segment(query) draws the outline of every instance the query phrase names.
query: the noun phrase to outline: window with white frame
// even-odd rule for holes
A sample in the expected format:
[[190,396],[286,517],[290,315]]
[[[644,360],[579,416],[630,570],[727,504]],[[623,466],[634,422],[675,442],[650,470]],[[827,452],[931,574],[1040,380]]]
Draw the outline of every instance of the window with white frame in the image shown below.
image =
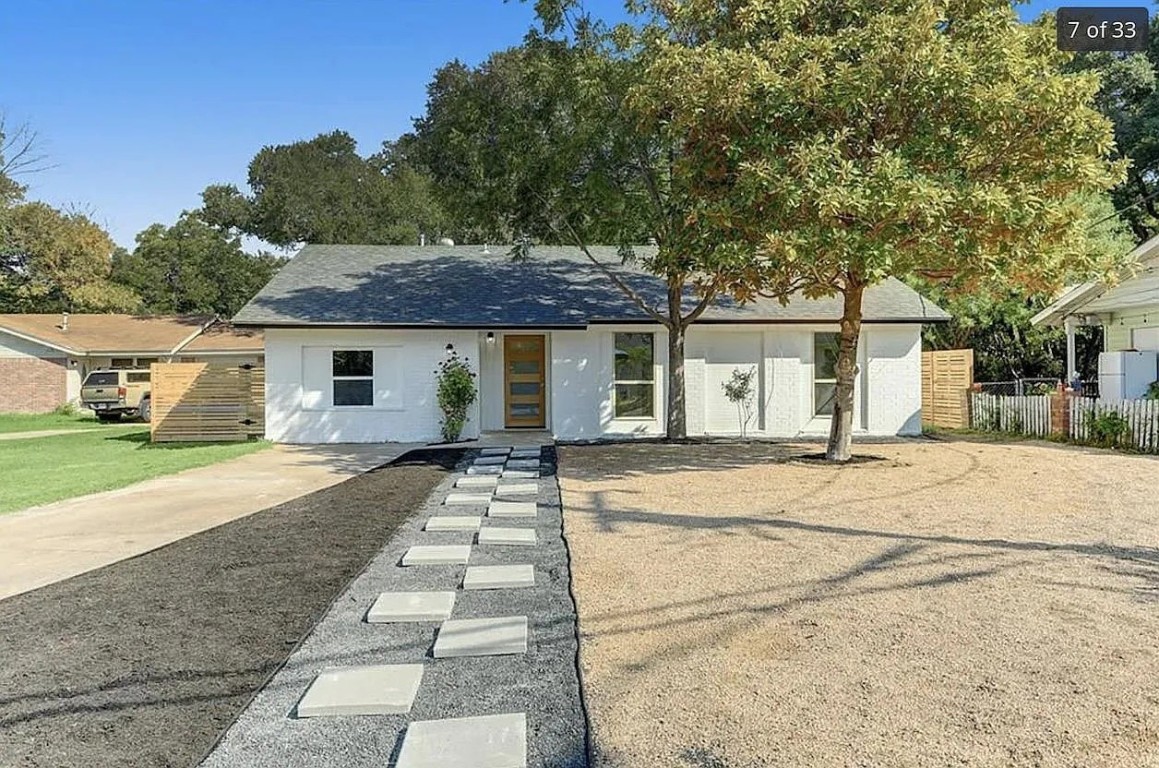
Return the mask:
[[654,351],[654,333],[615,333],[614,383],[614,412],[616,418],[655,418]]
[[334,406],[374,406],[374,354],[372,350],[333,350],[332,355],[332,402]]
[[836,369],[837,356],[839,351],[839,333],[815,333],[813,337],[814,343],[813,394],[813,413],[819,416],[833,416],[837,382]]

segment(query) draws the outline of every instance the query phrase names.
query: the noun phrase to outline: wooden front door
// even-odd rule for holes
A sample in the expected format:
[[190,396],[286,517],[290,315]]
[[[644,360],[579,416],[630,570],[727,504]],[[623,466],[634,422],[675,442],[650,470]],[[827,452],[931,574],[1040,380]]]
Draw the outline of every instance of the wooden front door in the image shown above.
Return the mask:
[[541,335],[504,335],[504,346],[505,427],[510,428],[545,428],[546,399],[545,394],[545,337]]

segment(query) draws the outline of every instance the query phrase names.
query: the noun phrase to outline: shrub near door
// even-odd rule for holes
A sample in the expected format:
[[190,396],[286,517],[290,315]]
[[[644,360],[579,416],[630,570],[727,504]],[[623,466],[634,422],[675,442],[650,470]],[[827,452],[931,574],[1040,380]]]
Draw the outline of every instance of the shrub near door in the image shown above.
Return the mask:
[[467,419],[468,410],[478,397],[475,382],[476,374],[471,371],[466,359],[459,357],[457,353],[452,352],[449,358],[439,364],[437,383],[437,402],[443,414],[441,425],[442,437],[446,443],[458,441]]

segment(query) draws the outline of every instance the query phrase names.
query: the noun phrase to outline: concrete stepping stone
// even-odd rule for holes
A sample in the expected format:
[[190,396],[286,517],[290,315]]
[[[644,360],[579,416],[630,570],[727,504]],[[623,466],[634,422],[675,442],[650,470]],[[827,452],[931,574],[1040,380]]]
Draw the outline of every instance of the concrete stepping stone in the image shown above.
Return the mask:
[[479,475],[477,476],[470,476],[459,478],[454,485],[457,488],[495,488],[499,480],[499,476],[487,475]]
[[533,518],[537,516],[537,506],[536,502],[520,502],[492,501],[488,508],[487,516],[497,518]]
[[438,631],[433,651],[435,658],[521,654],[527,652],[528,622],[526,616],[509,616],[505,617],[443,621]]
[[488,447],[482,449],[480,452],[482,456],[503,456],[509,454],[513,449],[509,447]]
[[478,545],[493,545],[532,546],[538,543],[535,530],[531,528],[486,527],[479,530],[477,540]]
[[449,618],[455,604],[455,591],[443,591],[441,592],[385,592],[380,594],[367,614],[367,623],[434,622],[441,622]]
[[429,518],[424,527],[425,531],[477,531],[480,527],[482,518],[478,516],[466,516],[440,515]]
[[529,564],[519,564],[515,565],[481,566],[467,567],[462,586],[463,590],[474,590],[535,587],[534,567]]
[[511,459],[506,462],[507,469],[522,470],[536,470],[540,469],[540,461],[537,459]]
[[402,565],[406,566],[419,565],[464,565],[468,563],[471,551],[471,545],[414,545],[409,548],[402,558]]
[[297,705],[297,716],[301,718],[327,716],[404,714],[409,712],[420,684],[423,672],[423,664],[362,666],[328,669],[317,676]]
[[491,501],[492,493],[474,492],[451,492],[446,498],[443,503],[447,506],[475,506],[486,505]]
[[506,456],[497,455],[495,456],[489,456],[485,455],[474,459],[472,463],[473,466],[501,465],[505,463],[507,460]]
[[468,475],[500,475],[503,471],[503,467],[499,465],[474,465],[467,468],[466,473]]
[[494,495],[497,497],[504,497],[534,495],[538,495],[538,484],[534,482],[518,482],[497,485]]
[[506,479],[537,479],[540,475],[538,470],[507,469],[502,472],[502,477]]
[[539,459],[542,454],[541,448],[516,448],[509,453],[511,459],[527,459],[532,458]]
[[518,713],[414,722],[407,727],[396,768],[526,768],[527,748],[526,713]]

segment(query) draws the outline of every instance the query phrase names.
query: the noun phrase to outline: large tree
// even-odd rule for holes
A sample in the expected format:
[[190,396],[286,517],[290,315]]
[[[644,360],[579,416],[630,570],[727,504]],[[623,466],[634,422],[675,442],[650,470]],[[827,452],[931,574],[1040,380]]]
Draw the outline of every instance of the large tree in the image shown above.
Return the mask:
[[115,246],[107,233],[87,216],[78,212],[62,212],[40,201],[9,206],[3,213],[4,225],[0,238],[0,304],[6,312],[100,312],[133,311],[139,307],[139,299],[133,291],[109,280]]
[[838,0],[822,4],[782,0],[672,0],[640,3],[664,31],[648,38],[646,75],[633,92],[635,106],[659,118],[683,148],[680,162],[699,202],[700,220],[730,223],[744,241],[760,249],[762,269],[752,275],[752,286],[779,295],[800,287],[808,297],[838,294],[843,298],[835,409],[826,456],[838,462],[850,459],[856,358],[865,289],[890,276],[933,275],[962,291],[1017,285],[1031,291],[1050,291],[1070,274],[1108,272],[1116,256],[1093,247],[1083,227],[1081,194],[1103,192],[1123,178],[1124,166],[1107,160],[1113,148],[1111,125],[1092,105],[1100,83],[1095,75],[1062,73],[1067,56],[1056,49],[1050,24],[1022,25],[1009,3],[992,0]]
[[1126,177],[1112,192],[1115,208],[1120,210],[1139,244],[1159,232],[1159,92],[1156,73],[1159,68],[1159,15],[1152,19],[1149,49],[1146,53],[1094,52],[1080,53],[1064,65],[1068,71],[1097,73],[1100,77],[1100,86],[1095,98],[1096,107],[1113,123],[1116,146],[1115,156],[1129,159],[1131,164]]
[[249,254],[243,250],[240,239],[207,224],[196,215],[186,212],[170,227],[155,223],[137,235],[133,252],[120,251],[113,259],[112,279],[136,292],[142,299],[144,312],[163,314],[214,314],[230,318],[273,276],[282,261],[267,253]]
[[[515,256],[535,258],[532,243],[574,244],[606,276],[607,291],[620,291],[667,331],[668,361],[666,432],[672,440],[686,437],[684,346],[687,329],[719,296],[737,284],[751,253],[717,223],[699,221],[677,161],[684,148],[663,130],[663,117],[646,118],[627,104],[627,95],[644,74],[639,54],[639,31],[626,27],[610,28],[582,15],[569,4],[539,4],[545,32],[531,34],[522,46],[493,55],[476,69],[454,62],[439,70],[429,88],[427,112],[403,144],[434,176],[443,205],[451,216],[492,241],[517,242]],[[618,244],[624,261],[634,262],[663,281],[661,297],[640,292],[626,278],[621,264],[607,264],[592,255],[589,244]],[[655,249],[632,248],[651,241]]]
[[434,202],[428,180],[411,167],[393,161],[388,151],[367,158],[358,154],[355,140],[342,130],[285,145],[266,146],[256,154],[249,166],[247,195],[232,185],[212,185],[204,189],[202,217],[215,226],[256,237],[281,247],[302,243],[403,244],[418,243],[420,234],[437,235],[444,227],[443,215]]

